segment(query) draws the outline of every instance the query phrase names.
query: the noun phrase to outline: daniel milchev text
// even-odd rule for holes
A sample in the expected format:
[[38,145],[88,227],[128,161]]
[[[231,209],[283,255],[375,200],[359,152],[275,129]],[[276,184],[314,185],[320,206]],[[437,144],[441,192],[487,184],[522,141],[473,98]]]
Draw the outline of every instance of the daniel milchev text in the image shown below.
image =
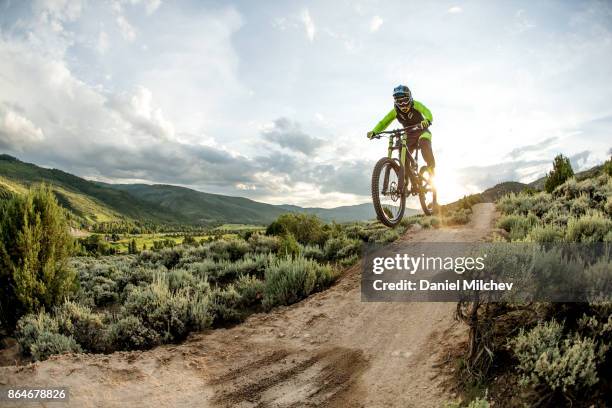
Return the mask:
[[[407,254],[396,254],[395,256],[385,257],[376,257],[372,259],[372,274],[381,275],[387,271],[402,272],[413,275],[421,271],[439,271],[444,272],[453,271],[460,276],[467,271],[481,271],[485,269],[486,254],[479,257],[454,257],[426,256],[422,254],[418,256],[411,256]],[[372,280],[373,289],[377,291],[416,291],[420,290],[449,291],[469,290],[500,291],[512,290],[513,282],[497,282],[493,281],[460,279],[455,281],[449,280],[434,282],[424,279],[416,281],[405,279],[388,282],[383,279]]]

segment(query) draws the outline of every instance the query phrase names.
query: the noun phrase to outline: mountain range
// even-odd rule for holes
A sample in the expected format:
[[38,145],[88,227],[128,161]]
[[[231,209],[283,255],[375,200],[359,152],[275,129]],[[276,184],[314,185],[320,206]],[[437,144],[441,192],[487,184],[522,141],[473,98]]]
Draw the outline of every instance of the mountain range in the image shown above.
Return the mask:
[[[135,222],[170,225],[192,225],[211,226],[228,223],[239,224],[268,224],[283,213],[294,212],[313,214],[326,221],[347,222],[374,219],[375,215],[372,204],[368,203],[332,208],[303,207],[292,205],[275,205],[259,202],[246,198],[207,193],[179,186],[156,184],[114,184],[91,181],[57,169],[49,169],[25,162],[6,154],[0,154],[0,198],[25,192],[32,185],[44,182],[51,187],[61,205],[68,209],[72,218],[82,226],[86,227],[105,222]],[[480,193],[481,201],[493,201],[505,194],[512,192],[519,192],[527,188],[539,190],[543,189],[546,176],[528,184],[512,181],[500,183]],[[580,179],[600,170],[602,166],[598,166],[575,174]],[[406,216],[422,212],[416,209],[406,208]]]
[[[102,222],[135,221],[162,224],[202,225],[207,226],[227,223],[268,224],[283,213],[296,212],[315,214],[325,221],[345,222],[371,219],[376,218],[371,203],[331,208],[308,208],[291,205],[275,205],[259,202],[246,198],[207,193],[183,187],[158,184],[114,184],[90,181],[60,170],[43,168],[2,153],[0,157],[0,197],[25,192],[31,185],[43,182],[50,185],[61,205],[68,209],[74,218],[84,226],[88,226]],[[408,215],[421,212],[413,209],[407,209]]]

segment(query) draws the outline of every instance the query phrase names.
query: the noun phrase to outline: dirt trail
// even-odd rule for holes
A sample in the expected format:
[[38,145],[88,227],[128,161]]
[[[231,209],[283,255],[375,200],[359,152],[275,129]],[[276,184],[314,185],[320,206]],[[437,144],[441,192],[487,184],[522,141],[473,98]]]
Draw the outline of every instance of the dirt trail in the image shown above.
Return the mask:
[[[126,352],[109,355],[79,355],[63,356],[29,366],[0,368],[0,384],[39,386],[68,386],[72,392],[68,406],[81,407],[151,406],[158,407],[374,407],[439,407],[452,398],[443,386],[444,376],[436,367],[445,344],[454,344],[465,339],[465,329],[453,319],[454,303],[362,303],[360,299],[360,270],[358,265],[350,269],[336,285],[297,304],[266,314],[256,314],[242,324],[230,329],[213,330],[191,336],[187,342],[177,346],[165,346],[144,352]],[[467,242],[485,240],[490,233],[495,211],[492,204],[475,205],[472,223],[462,227],[412,231],[396,243],[399,247],[416,242]]]

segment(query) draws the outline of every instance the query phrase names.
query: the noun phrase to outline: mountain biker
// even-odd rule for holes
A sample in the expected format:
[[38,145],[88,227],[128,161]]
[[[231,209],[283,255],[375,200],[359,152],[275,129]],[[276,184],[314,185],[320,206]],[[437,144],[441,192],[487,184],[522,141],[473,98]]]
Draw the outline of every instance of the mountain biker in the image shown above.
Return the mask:
[[371,139],[377,133],[385,130],[394,119],[397,119],[404,128],[410,128],[420,124],[419,129],[407,131],[407,147],[412,154],[417,146],[421,149],[422,155],[433,176],[435,164],[431,141],[432,136],[428,129],[432,122],[433,118],[430,110],[421,103],[413,99],[410,89],[406,86],[400,85],[393,89],[394,107],[366,136]]

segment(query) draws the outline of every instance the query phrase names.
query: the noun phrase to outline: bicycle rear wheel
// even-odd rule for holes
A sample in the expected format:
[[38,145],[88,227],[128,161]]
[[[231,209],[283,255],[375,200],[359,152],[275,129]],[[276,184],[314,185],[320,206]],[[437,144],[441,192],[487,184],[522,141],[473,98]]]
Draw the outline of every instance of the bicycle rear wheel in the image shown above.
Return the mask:
[[430,170],[428,166],[423,166],[419,171],[419,178],[420,182],[419,191],[419,198],[421,205],[423,211],[425,215],[431,215],[435,212],[437,205],[437,193],[435,187],[433,183],[433,175]]
[[375,166],[372,176],[372,199],[374,207],[378,220],[386,226],[393,227],[400,223],[404,213],[406,197],[404,192],[399,190],[401,175],[400,167],[395,160],[386,157],[380,159]]

